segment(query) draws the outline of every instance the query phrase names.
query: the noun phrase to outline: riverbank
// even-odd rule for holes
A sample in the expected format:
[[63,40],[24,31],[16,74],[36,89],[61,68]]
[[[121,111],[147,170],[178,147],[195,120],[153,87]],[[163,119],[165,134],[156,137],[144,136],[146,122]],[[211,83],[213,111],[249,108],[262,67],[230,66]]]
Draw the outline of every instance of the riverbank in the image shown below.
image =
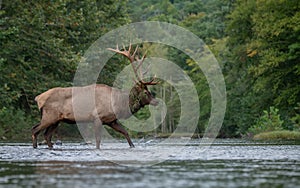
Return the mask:
[[264,140],[268,141],[268,140],[272,141],[277,140],[293,140],[300,141],[300,132],[298,131],[292,131],[285,130],[281,131],[277,131],[265,132],[254,135],[253,139],[256,140]]

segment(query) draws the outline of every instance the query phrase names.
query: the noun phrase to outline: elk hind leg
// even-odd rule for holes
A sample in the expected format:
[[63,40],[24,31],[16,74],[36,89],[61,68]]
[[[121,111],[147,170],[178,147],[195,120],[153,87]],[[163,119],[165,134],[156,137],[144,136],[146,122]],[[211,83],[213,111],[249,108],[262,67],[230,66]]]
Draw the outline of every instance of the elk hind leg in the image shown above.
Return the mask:
[[36,130],[38,126],[39,128],[40,124],[39,122],[37,125],[36,123],[36,125],[32,127],[32,138],[33,148],[37,148],[37,137],[40,132],[40,130]]
[[51,149],[53,148],[53,143],[51,141],[53,133],[56,129],[58,126],[59,122],[55,123],[48,127],[47,128],[44,134],[44,139],[45,139],[47,144],[50,150]]
[[43,113],[43,116],[41,122],[36,125],[32,128],[32,134],[33,144],[33,148],[37,148],[37,137],[40,132],[41,131],[54,124],[54,122],[58,122],[58,118],[55,113],[51,112],[53,113]]

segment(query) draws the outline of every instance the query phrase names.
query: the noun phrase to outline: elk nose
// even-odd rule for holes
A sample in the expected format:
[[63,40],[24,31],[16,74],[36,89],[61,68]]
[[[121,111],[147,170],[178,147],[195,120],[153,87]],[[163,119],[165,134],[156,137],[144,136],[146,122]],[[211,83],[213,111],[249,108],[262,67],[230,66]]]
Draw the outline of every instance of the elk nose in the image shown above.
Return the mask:
[[150,105],[157,106],[159,103],[160,102],[156,99],[152,99],[150,102]]

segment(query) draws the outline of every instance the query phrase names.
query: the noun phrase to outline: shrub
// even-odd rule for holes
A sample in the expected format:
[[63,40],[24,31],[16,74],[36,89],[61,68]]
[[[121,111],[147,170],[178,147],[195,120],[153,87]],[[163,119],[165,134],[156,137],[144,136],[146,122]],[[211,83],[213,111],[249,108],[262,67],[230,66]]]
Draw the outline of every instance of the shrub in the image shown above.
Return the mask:
[[285,122],[280,119],[279,111],[278,109],[274,107],[270,107],[269,111],[265,110],[263,111],[263,115],[259,117],[255,124],[248,129],[248,132],[255,135],[256,134],[258,134],[264,132],[276,131],[283,130],[282,124]]
[[293,130],[296,131],[300,131],[300,103],[297,103],[298,106],[296,107],[295,108],[296,113],[295,114],[291,119],[291,120],[293,124]]
[[[30,135],[30,131],[32,124],[31,120],[26,117],[25,113],[21,110],[17,110],[12,108],[2,107],[2,109],[0,109],[0,140],[12,139],[17,140],[24,140],[24,135]],[[30,139],[30,136],[27,138]]]
[[260,133],[254,136],[254,140],[300,140],[300,132],[284,130],[282,131],[276,131]]

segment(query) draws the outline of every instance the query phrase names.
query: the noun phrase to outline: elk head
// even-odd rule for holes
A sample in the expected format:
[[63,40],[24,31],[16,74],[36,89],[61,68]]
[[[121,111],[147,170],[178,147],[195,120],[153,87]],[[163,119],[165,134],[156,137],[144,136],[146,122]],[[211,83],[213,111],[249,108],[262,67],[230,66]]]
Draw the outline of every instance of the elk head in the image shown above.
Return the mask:
[[[151,93],[146,86],[150,85],[154,85],[158,84],[158,83],[155,76],[149,81],[144,81],[142,76],[146,73],[142,73],[141,68],[143,62],[146,57],[145,53],[140,59],[136,54],[138,50],[138,45],[135,49],[133,53],[131,53],[132,49],[132,45],[130,44],[128,49],[127,51],[124,45],[122,52],[117,45],[116,49],[108,48],[108,49],[124,56],[129,60],[136,78],[135,83],[129,94],[129,103],[132,114],[133,113],[137,112],[140,108],[150,104],[154,106],[158,105],[158,101]],[[137,62],[137,66],[134,65],[135,60]]]

